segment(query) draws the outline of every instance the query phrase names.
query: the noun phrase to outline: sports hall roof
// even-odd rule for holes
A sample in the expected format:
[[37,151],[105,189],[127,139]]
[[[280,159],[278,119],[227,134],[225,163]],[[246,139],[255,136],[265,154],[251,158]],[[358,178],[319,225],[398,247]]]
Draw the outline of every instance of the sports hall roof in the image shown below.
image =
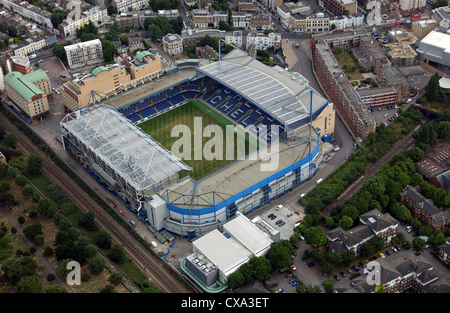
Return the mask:
[[312,97],[312,108],[313,114],[327,104],[327,99],[323,97],[308,85],[307,81],[297,75],[293,74],[278,66],[272,67],[267,66],[253,58],[243,51],[238,49],[234,49],[219,61],[199,67],[198,71],[214,79],[223,85],[242,95],[248,100],[286,125],[290,125],[303,119],[309,117],[311,97]]
[[95,106],[89,109],[68,114],[61,122],[62,127],[74,135],[100,158],[138,190],[144,190],[167,179],[182,170],[190,170],[190,168],[156,142],[148,135],[135,126],[114,110],[103,106]]

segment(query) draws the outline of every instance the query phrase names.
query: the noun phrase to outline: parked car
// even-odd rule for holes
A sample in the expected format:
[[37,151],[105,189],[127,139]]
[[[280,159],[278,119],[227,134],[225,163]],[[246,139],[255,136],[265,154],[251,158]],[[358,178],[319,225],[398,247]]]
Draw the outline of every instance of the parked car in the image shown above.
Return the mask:
[[294,271],[296,271],[296,266],[295,265],[291,265],[291,269]]
[[333,277],[334,277],[336,281],[339,281],[340,279],[338,275],[334,275]]
[[283,205],[278,205],[276,208],[277,211],[281,210],[283,207]]
[[388,256],[391,255],[391,252],[388,250],[385,251],[385,252]]
[[381,258],[385,258],[385,255],[384,254],[380,252],[379,255]]
[[315,265],[315,263],[313,261],[309,260],[307,262],[308,267],[311,267]]
[[278,287],[280,285],[278,283],[274,283],[271,287],[274,288]]
[[281,226],[285,225],[285,223],[283,220],[279,225],[278,223],[278,227],[283,227]]
[[353,265],[352,267],[355,271],[359,271],[359,267],[357,265]]
[[399,251],[394,247],[392,247],[392,251],[396,252],[395,253]]
[[342,277],[346,277],[346,274],[342,271],[341,270],[340,274]]

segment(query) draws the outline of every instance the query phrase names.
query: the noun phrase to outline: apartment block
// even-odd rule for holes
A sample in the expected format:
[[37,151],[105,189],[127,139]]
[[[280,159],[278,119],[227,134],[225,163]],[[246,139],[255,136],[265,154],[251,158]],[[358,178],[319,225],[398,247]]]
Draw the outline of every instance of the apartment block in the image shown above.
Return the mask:
[[92,65],[104,62],[101,40],[96,39],[90,41],[78,43],[64,47],[69,67],[69,68],[74,69],[89,65]]
[[37,121],[37,119],[43,117],[49,113],[48,97],[51,98],[52,90],[50,80],[47,75],[43,70],[38,70],[24,75],[20,72],[14,71],[4,76],[5,89],[7,96],[20,111],[30,118],[32,122]]
[[426,199],[419,191],[421,189],[417,186],[414,187],[408,186],[401,193],[401,200],[411,211],[413,217],[426,224],[432,227],[436,231],[444,230],[450,223],[450,210],[442,210],[442,208],[438,208],[430,199]]
[[195,9],[191,11],[192,20],[193,18],[194,27],[198,28],[219,27],[219,22],[223,21],[228,23],[228,12],[222,11],[215,11],[212,9]]
[[147,7],[148,7],[148,0],[111,0],[111,5],[116,8],[119,13],[126,12],[130,11],[128,10],[130,9],[134,11],[138,11]]
[[329,31],[330,27],[330,18],[324,17],[323,13],[320,13],[309,16],[305,16],[297,13],[290,16],[289,26],[292,30],[296,32],[318,32]]
[[357,1],[355,0],[323,0],[324,7],[334,15],[336,16],[353,15],[357,13]]
[[265,13],[261,13],[259,14],[253,14],[251,17],[250,23],[250,27],[253,29],[262,30],[270,29],[271,27],[271,14]]
[[51,13],[40,9],[40,8],[25,1],[19,0],[0,0],[0,3],[6,8],[20,15],[25,18],[33,21],[37,23],[45,26],[50,29],[53,29],[53,26],[51,22]]
[[377,88],[373,89],[369,88],[367,89],[357,90],[358,95],[365,106],[369,107],[388,106],[392,106],[398,104],[397,99],[397,92],[394,87],[390,86],[385,88]]
[[269,33],[268,35],[252,32],[253,33],[248,33],[246,41],[246,49],[249,49],[250,46],[254,46],[256,50],[257,49],[262,49],[264,50],[269,48],[274,47],[275,50],[280,48],[281,46],[281,34],[279,33]]
[[364,15],[362,14],[355,14],[351,15],[341,16],[337,16],[335,17],[330,19],[330,27],[335,24],[335,29],[339,30],[343,30],[347,28],[358,27],[362,26],[364,23]]
[[252,15],[251,13],[241,12],[239,12],[235,11],[237,12],[232,12],[231,19],[231,25],[234,27],[236,27],[248,29],[251,27],[251,23]]
[[417,58],[417,54],[413,48],[409,44],[405,43],[393,43],[386,46],[390,49],[387,53],[392,64],[396,66],[412,66],[418,64]]
[[94,7],[81,13],[79,20],[66,19],[57,27],[61,35],[65,37],[70,36],[74,36],[77,30],[90,22],[94,25],[97,26],[105,22],[108,18],[107,9],[103,7]]
[[360,137],[362,140],[366,140],[369,134],[375,130],[376,126],[376,121],[369,112],[358,94],[353,87],[340,67],[332,52],[331,48],[325,42],[318,42],[315,46],[313,61],[315,72],[322,86],[337,110],[348,126],[356,136]]
[[399,6],[400,12],[404,17],[409,16],[413,14],[419,13],[423,13],[425,11],[426,7],[426,0],[399,0]]
[[182,53],[183,53],[183,40],[181,36],[177,34],[168,34],[162,38],[163,46],[165,52],[168,53],[172,55],[178,55]]
[[127,74],[126,69],[116,64],[108,64],[110,65],[95,67],[92,71],[64,84],[62,90],[63,104],[66,111],[71,112],[76,111],[92,103],[97,99],[101,99],[111,93],[118,90],[124,86],[128,85],[131,81],[130,74]]
[[438,24],[435,19],[428,19],[426,20],[422,20],[414,21],[412,24],[412,28],[413,32],[416,36],[419,41],[421,40],[433,30],[435,29]]

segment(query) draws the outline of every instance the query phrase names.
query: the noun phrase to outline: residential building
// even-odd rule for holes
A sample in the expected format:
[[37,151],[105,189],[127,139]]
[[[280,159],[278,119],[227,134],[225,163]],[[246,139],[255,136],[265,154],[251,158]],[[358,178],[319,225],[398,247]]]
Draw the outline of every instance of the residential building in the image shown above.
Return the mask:
[[76,20],[70,19],[66,19],[58,26],[59,34],[65,37],[72,36],[76,35],[76,30],[91,22],[93,25],[98,26],[106,21],[108,17],[107,10],[105,7],[92,7],[92,8],[81,13],[80,18]]
[[273,11],[274,12],[276,12],[278,7],[279,6],[283,4],[283,0],[262,0],[261,2],[265,8],[266,8]]
[[246,48],[247,50],[250,46],[254,46],[256,50],[261,49],[265,50],[269,48],[274,47],[275,50],[280,48],[281,46],[281,34],[279,33],[270,33],[266,35],[258,33],[252,32],[247,34],[246,44]]
[[372,88],[357,90],[359,96],[364,105],[368,107],[391,106],[398,104],[397,99],[397,92],[394,87],[390,86],[391,87],[379,88]]
[[333,29],[332,25],[336,25],[333,27],[338,30],[343,30],[347,28],[358,27],[363,26],[364,22],[364,15],[359,13],[357,13],[352,15],[336,16],[335,17],[330,19],[330,29]]
[[215,11],[212,9],[195,9],[191,11],[192,20],[193,18],[194,27],[198,28],[219,27],[219,22],[223,21],[228,23],[228,12],[222,11]]
[[251,27],[251,23],[252,15],[251,13],[241,12],[232,12],[231,19],[231,25],[234,27],[236,27],[248,29]]
[[[450,292],[450,287],[448,283],[439,278],[439,273],[435,270],[433,265],[412,256],[408,258],[398,258],[392,257],[389,262],[380,262],[379,277],[379,284],[382,286],[385,293],[402,293],[409,290],[413,290],[419,293],[438,293],[442,292],[446,293]],[[354,287],[352,292],[369,293],[374,293],[377,285],[369,282],[365,274],[353,280]]]
[[259,14],[254,14],[251,16],[250,23],[250,27],[251,29],[264,30],[272,28],[271,23],[271,14],[265,13],[261,13]]
[[[63,103],[64,107],[67,112],[73,112],[78,110],[103,98],[109,94],[116,92],[130,83],[130,74],[128,74],[124,68],[116,64],[108,64],[110,65],[95,67],[92,71],[64,84],[62,90]],[[135,71],[135,75],[139,75],[139,71]]]
[[390,243],[397,233],[398,223],[389,213],[382,213],[376,209],[375,209],[363,214],[359,216],[360,225],[359,225],[348,230],[344,230],[341,226],[326,232],[327,238],[328,238],[327,245],[329,249],[339,253],[352,250],[357,254],[359,254],[364,244],[375,236],[383,238],[386,245]]
[[450,223],[450,210],[443,210],[439,208],[430,200],[425,198],[419,191],[420,190],[419,186],[412,187],[408,185],[401,193],[401,202],[410,209],[413,216],[415,218],[427,225],[431,226],[435,231],[440,231],[445,229]]
[[336,16],[353,15],[357,13],[357,1],[355,0],[322,0],[324,7],[334,15]]
[[221,38],[225,38],[227,34],[227,32],[223,30],[213,29],[199,29],[191,30],[193,29],[189,29],[187,30],[182,30],[182,35],[181,35],[184,48],[185,47],[186,47],[190,44],[194,43],[198,43],[203,37],[208,36],[216,38],[221,37]]
[[16,71],[21,73],[24,75],[29,73],[32,71],[31,66],[31,64],[28,58],[29,57],[21,56],[11,56],[11,59],[13,71]]
[[440,246],[439,247],[439,251],[438,255],[441,260],[446,264],[450,264],[450,246],[449,244],[445,244]]
[[96,39],[90,41],[78,43],[64,47],[66,55],[69,68],[73,69],[78,68],[89,65],[92,65],[104,62],[102,46],[100,39]]
[[51,98],[52,90],[50,80],[47,75],[43,70],[37,70],[25,75],[16,71],[9,73],[4,77],[5,88],[7,96],[18,109],[34,122],[39,118],[46,116],[49,112],[48,98]]
[[148,0],[111,0],[111,5],[116,8],[119,13],[126,12],[128,12],[130,9],[134,11],[138,11],[147,7],[148,7]]
[[141,22],[140,18],[139,13],[135,12],[128,12],[126,13],[122,13],[117,15],[115,19],[115,20],[117,24],[120,29],[129,28],[133,28],[137,29],[141,26]]
[[305,16],[297,13],[290,15],[289,28],[296,32],[315,32],[329,31],[330,27],[330,19],[326,17],[325,18],[323,13],[319,13],[309,16]]
[[183,53],[183,40],[181,36],[177,34],[168,34],[162,38],[163,46],[165,52],[168,53],[172,55],[178,55],[182,53]]
[[426,7],[426,0],[399,0],[399,10],[402,15],[402,16],[407,17],[405,16],[410,16],[417,13],[422,13],[425,11]]
[[225,37],[225,41],[228,43],[232,44],[237,47],[242,49],[242,48],[246,43],[246,37],[243,37],[242,31],[233,31],[233,32],[226,35]]
[[366,140],[369,134],[375,130],[376,126],[376,121],[368,111],[366,106],[361,99],[359,95],[355,90],[340,67],[329,46],[323,42],[314,43],[313,61],[315,73],[320,83],[328,96],[333,103],[338,113],[344,120],[355,136],[357,136],[362,140]]
[[0,3],[6,8],[22,16],[27,19],[31,20],[48,28],[53,30],[53,26],[51,22],[51,13],[44,10],[42,10],[38,7],[27,2],[22,0],[0,0]]
[[178,9],[169,9],[165,10],[158,10],[158,16],[164,16],[168,18],[169,19],[174,19],[178,17],[179,15]]

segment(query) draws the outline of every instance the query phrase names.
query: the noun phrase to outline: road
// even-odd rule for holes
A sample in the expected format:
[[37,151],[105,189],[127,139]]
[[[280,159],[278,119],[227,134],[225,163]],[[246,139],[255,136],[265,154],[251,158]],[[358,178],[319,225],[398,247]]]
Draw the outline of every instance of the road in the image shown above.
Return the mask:
[[66,173],[55,164],[2,114],[0,114],[0,122],[4,125],[6,130],[15,134],[18,138],[18,148],[27,156],[33,153],[42,158],[42,173],[48,177],[62,188],[62,189],[83,212],[93,212],[98,225],[110,233],[114,241],[123,245],[125,251],[141,271],[159,288],[165,292],[170,293],[181,293],[192,292],[185,285],[167,271],[162,260],[161,260],[150,251],[145,248],[124,228],[118,225],[116,220],[111,216],[76,183],[69,177],[70,173]]

